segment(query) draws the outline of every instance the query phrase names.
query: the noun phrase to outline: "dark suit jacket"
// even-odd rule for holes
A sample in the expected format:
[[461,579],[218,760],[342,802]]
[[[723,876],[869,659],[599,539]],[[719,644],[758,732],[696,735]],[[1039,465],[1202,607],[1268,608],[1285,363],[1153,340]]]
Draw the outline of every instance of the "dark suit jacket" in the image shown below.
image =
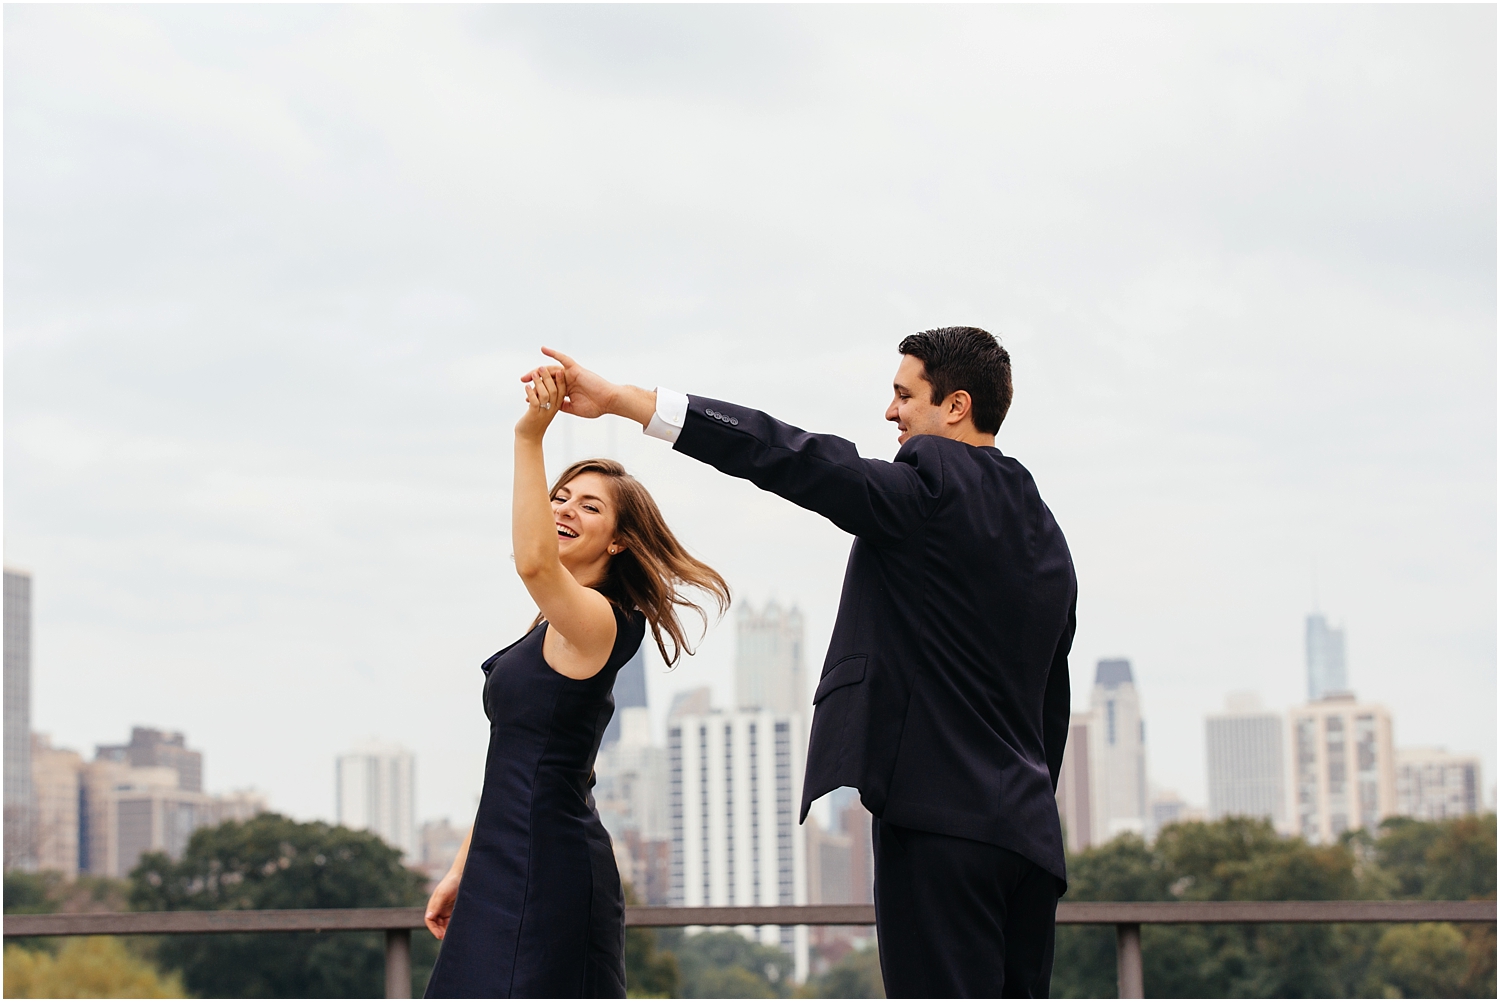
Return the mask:
[[691,395],[689,410],[675,449],[823,515],[856,537],[847,566],[839,612],[816,694],[801,817],[813,800],[840,786],[856,787],[870,812],[888,823],[990,843],[1019,853],[1064,881],[1065,864],[1055,792],[1069,722],[1070,694],[1067,659],[1075,629],[1076,578],[1067,544],[1028,471],[993,447],[976,447],[935,436],[915,436],[901,447],[893,463],[861,458],[850,441],[800,430],[756,410]]

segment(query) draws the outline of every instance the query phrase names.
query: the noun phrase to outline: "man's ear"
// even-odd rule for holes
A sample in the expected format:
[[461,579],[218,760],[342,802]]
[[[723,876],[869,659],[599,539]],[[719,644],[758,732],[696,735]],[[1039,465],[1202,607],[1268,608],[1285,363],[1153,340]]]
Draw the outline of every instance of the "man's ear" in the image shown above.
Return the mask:
[[956,390],[945,400],[943,419],[945,424],[958,424],[971,415],[972,407],[972,398],[966,390]]

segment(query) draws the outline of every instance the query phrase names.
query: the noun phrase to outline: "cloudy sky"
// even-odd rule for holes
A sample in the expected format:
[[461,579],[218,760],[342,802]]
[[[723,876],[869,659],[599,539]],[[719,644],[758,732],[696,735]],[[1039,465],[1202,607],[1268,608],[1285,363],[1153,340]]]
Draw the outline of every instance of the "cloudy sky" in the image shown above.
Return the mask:
[[[1030,467],[1071,543],[1081,581],[1073,697],[1085,706],[1098,657],[1131,657],[1147,715],[1151,780],[1205,802],[1204,717],[1238,689],[1283,708],[1304,698],[1303,617],[1317,607],[1348,629],[1351,685],[1395,711],[1397,743],[1482,752],[1491,791],[1496,737],[1496,15],[1493,7],[151,7],[8,6],[5,10],[5,561],[35,574],[34,726],[87,753],[139,723],[187,731],[214,791],[254,785],[295,817],[332,817],[334,754],[367,735],[403,742],[417,751],[421,818],[472,813],[487,743],[477,664],[520,632],[534,613],[509,563],[510,430],[522,401],[516,377],[548,342],[617,379],[730,398],[856,441],[867,456],[893,456],[895,436],[882,417],[902,335],[938,325],[972,323],[998,333],[1014,355],[1017,399],[998,445]],[[639,472],[686,543],[725,574],[742,602],[795,602],[806,612],[814,676],[832,623],[849,539],[820,519],[678,456],[631,425],[562,419],[548,447],[553,461],[608,452]],[[731,692],[732,617],[671,673],[654,663],[649,684],[659,718],[673,691],[706,684]]]

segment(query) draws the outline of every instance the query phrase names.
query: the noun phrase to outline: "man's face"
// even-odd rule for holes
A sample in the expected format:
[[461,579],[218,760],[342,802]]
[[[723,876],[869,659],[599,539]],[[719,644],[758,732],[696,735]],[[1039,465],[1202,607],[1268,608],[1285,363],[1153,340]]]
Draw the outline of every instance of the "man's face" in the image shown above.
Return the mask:
[[896,423],[899,431],[898,443],[904,444],[911,436],[943,433],[943,406],[932,404],[932,387],[926,376],[924,363],[914,356],[904,355],[893,382],[894,397],[885,415],[886,419]]

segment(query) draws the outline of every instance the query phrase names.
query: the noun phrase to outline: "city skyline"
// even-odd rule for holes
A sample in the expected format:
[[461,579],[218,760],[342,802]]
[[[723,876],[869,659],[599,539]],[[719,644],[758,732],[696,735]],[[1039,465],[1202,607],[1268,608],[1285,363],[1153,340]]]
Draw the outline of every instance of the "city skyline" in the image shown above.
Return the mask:
[[[807,729],[802,714],[777,710],[785,695],[765,692],[766,675],[794,675],[803,638],[798,612],[769,601],[759,615],[750,606],[737,620],[736,676],[758,676],[758,682],[734,684],[738,709],[716,709],[711,687],[679,691],[670,704],[666,747],[655,741],[639,652],[596,766],[595,795],[622,874],[649,903],[735,904],[737,898],[838,902],[860,900],[869,819],[854,790],[842,788],[823,801],[805,829],[791,823]],[[1239,816],[1265,818],[1282,834],[1328,844],[1354,828],[1373,829],[1391,815],[1434,821],[1475,813],[1484,807],[1479,757],[1435,747],[1397,747],[1389,710],[1334,687],[1283,714],[1265,709],[1255,692],[1230,693],[1221,712],[1207,715],[1208,810],[1151,781],[1145,764],[1146,721],[1129,659],[1098,660],[1088,711],[1074,712],[1056,796],[1069,848],[1076,852],[1126,833],[1152,840],[1165,823]],[[96,745],[92,761],[36,732],[29,734],[29,839],[12,833],[7,848],[16,867],[123,877],[147,850],[180,855],[193,831],[270,809],[264,797],[251,788],[220,796],[203,793],[203,754],[188,746],[185,734],[134,725],[128,743]],[[399,745],[368,737],[337,758],[335,822],[375,833],[405,853],[407,864],[433,880],[449,867],[466,825],[445,817],[417,823],[415,756]],[[806,972],[809,948],[827,940],[762,929],[764,942],[779,942]],[[25,601],[8,601],[11,635],[26,636]],[[1311,692],[1327,656],[1310,642],[1305,657]],[[8,684],[20,691],[25,658],[12,657]],[[6,707],[14,717],[28,717],[30,701],[18,697]],[[29,594],[29,579],[8,570],[15,595]]]
[[[998,333],[1014,358],[1016,399],[997,443],[1031,470],[1072,547],[1080,583],[1073,706],[1084,708],[1098,659],[1127,655],[1149,704],[1149,774],[1193,803],[1206,803],[1203,720],[1232,691],[1253,687],[1277,710],[1305,699],[1305,616],[1316,608],[1345,629],[1347,670],[1361,699],[1398,708],[1396,743],[1480,754],[1487,799],[1495,776],[1494,8],[165,8],[21,6],[6,14],[6,562],[36,573],[33,729],[80,750],[137,722],[193,734],[223,787],[258,785],[289,815],[327,818],[335,755],[364,732],[400,740],[425,763],[417,816],[472,818],[488,737],[477,665],[520,635],[535,614],[509,564],[510,430],[519,406],[517,378],[546,341],[616,379],[720,396],[854,441],[866,456],[891,458],[896,440],[883,416],[901,336],[945,323],[973,323]],[[755,603],[796,601],[804,619],[806,677],[819,674],[851,541],[828,523],[689,461],[622,422],[562,418],[548,442],[549,470],[587,454],[615,455],[644,482],[682,542]],[[675,691],[709,685],[718,706],[733,706],[734,611],[671,673],[649,647],[644,671],[656,729]]]
[[[1066,826],[1077,812],[1089,829],[1087,836],[1070,832],[1067,841],[1073,852],[1127,831],[1154,837],[1153,808],[1157,792],[1174,796],[1150,771],[1145,719],[1129,658],[1101,658],[1096,663],[1087,706],[1080,708],[1075,687],[1068,751],[1057,791]],[[1316,711],[1319,704],[1356,702],[1354,689],[1327,687],[1325,695],[1277,709],[1264,706],[1257,691],[1228,692],[1222,709],[1206,713],[1207,735],[1204,745],[1207,782],[1202,796],[1180,800],[1179,808],[1210,819],[1238,813],[1262,801],[1279,805],[1262,813],[1281,831],[1327,841],[1328,826],[1294,824],[1297,778],[1290,749],[1298,737],[1288,721]],[[746,602],[736,620],[734,676],[718,685],[677,688],[666,698],[649,699],[646,667],[647,641],[622,670],[616,707],[600,749],[601,767],[626,733],[629,748],[664,754],[673,718],[714,712],[723,688],[746,710],[760,709],[746,695],[764,688],[760,680],[747,686],[742,677],[774,673],[797,679],[803,639],[801,614],[794,603],[785,611],[773,597],[759,614]],[[304,816],[374,831],[405,852],[411,865],[425,865],[424,828],[454,820],[450,814],[420,810],[413,754],[401,745],[366,736],[336,756],[334,809]],[[1457,803],[1494,810],[1496,778],[1487,773],[1482,754],[1444,744],[1406,746],[1393,739],[1395,717],[1375,706],[1384,727],[1382,768],[1390,771],[1378,815],[1453,816]],[[184,734],[135,725],[128,744],[96,744],[93,762],[116,761],[137,769],[171,767],[170,788],[202,794],[202,752],[185,749]],[[1309,694],[1317,690],[1327,654],[1313,638],[1317,629],[1334,634],[1337,680],[1348,685],[1343,660],[1344,630],[1329,630],[1320,612],[1305,617],[1304,678]],[[362,807],[347,798],[342,770],[346,759],[373,766],[388,786],[405,790],[383,798],[362,782],[355,800],[370,800]],[[51,734],[31,730],[26,762],[38,753],[78,757],[71,749],[51,747]],[[26,602],[10,606],[29,609],[30,575],[7,569],[7,581]],[[225,802],[248,796],[262,809],[281,811],[253,784],[237,789]],[[837,826],[834,799],[831,795],[814,804],[814,819]],[[1273,754],[1281,766],[1262,766],[1253,779],[1245,780],[1243,762]],[[13,614],[9,628],[26,636],[29,656],[30,624]],[[1130,782],[1099,786],[1100,777],[1133,772]],[[11,702],[11,714],[30,718],[28,700]],[[1114,750],[1124,739],[1121,727],[1132,731],[1125,758]],[[1420,764],[1425,764],[1432,788],[1423,799]],[[27,827],[39,824],[30,802],[24,812]],[[1226,754],[1238,756],[1238,772],[1226,770]],[[1122,797],[1140,805],[1138,814],[1122,809]],[[1280,792],[1246,792],[1248,787],[1275,785]],[[12,657],[13,677],[30,659]],[[473,813],[458,812],[456,823],[464,829]],[[1275,726],[1252,740],[1245,727],[1264,729]],[[622,872],[631,865],[628,849],[622,853]],[[1398,759],[1411,762],[1397,780]],[[38,827],[32,849],[47,837]],[[205,804],[226,799],[219,795],[201,798]],[[1239,727],[1231,739],[1225,727]]]

